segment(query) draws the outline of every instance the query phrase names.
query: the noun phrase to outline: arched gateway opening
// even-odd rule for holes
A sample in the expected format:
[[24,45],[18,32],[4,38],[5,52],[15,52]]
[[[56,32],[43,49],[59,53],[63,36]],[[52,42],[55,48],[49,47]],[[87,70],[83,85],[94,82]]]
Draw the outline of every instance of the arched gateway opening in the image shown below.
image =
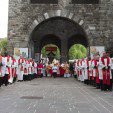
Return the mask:
[[45,64],[45,60],[46,62],[49,58],[49,61],[51,64],[54,59],[60,60],[60,51],[59,47],[53,44],[48,44],[44,46],[41,51],[42,57]]
[[35,53],[39,54],[38,55],[38,59],[40,59],[40,57],[41,51],[44,46],[48,44],[53,44],[57,46],[60,50],[60,58],[61,62],[67,61],[68,59],[68,52],[71,46],[78,43],[84,45],[87,49],[89,46],[89,45],[88,41],[87,36],[83,28],[77,23],[72,20],[69,19],[64,17],[52,17],[42,22],[38,25],[35,28],[32,32],[31,36],[30,37],[30,41],[29,43],[32,47],[33,51],[31,55],[33,56],[31,57],[35,57]]

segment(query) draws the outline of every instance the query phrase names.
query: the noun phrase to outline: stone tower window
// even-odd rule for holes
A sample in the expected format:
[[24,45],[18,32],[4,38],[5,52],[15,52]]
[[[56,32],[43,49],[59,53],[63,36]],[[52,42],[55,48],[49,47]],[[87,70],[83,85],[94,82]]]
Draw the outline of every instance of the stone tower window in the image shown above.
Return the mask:
[[58,0],[31,0],[31,3],[34,4],[58,4]]
[[72,3],[75,4],[99,4],[99,0],[72,0]]

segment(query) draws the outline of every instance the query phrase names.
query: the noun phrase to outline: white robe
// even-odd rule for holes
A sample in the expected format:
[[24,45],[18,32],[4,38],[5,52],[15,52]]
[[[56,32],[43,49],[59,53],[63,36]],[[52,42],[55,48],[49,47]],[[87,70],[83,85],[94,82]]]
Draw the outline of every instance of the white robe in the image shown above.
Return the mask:
[[32,74],[32,63],[31,61],[28,65],[28,74]]
[[24,64],[26,62],[21,63],[23,62],[21,60],[19,65],[18,63],[18,74],[17,79],[22,81],[23,79],[24,70],[25,69],[21,70],[21,66],[23,66],[24,69]]
[[[26,60],[24,63],[24,75],[28,75],[28,62]],[[26,73],[25,71],[26,68]]]
[[81,66],[80,60],[78,66],[77,64],[78,76],[78,80],[82,81],[81,80],[82,77],[80,76],[82,76],[80,70],[81,72],[82,67]]
[[[102,80],[103,80],[103,76],[102,71],[103,68],[107,68],[107,59],[104,59],[105,65],[102,63],[101,58],[99,60],[99,79]],[[110,61],[109,65],[111,68],[112,63],[111,62],[111,58]],[[110,70],[110,79],[112,79],[112,75]]]
[[37,74],[37,63],[35,61],[34,66],[34,73]]
[[10,63],[7,62],[7,57],[3,57],[2,59],[2,63],[3,65],[1,71],[2,69],[2,76],[5,76],[5,74],[9,74],[9,72],[7,66],[10,67],[11,67]]
[[88,71],[87,66],[88,68],[87,61],[86,59],[85,62],[84,68],[85,66],[84,70],[85,70],[84,80],[88,80]]
[[80,81],[84,81],[85,75],[85,61],[83,59],[81,66],[81,71],[82,73],[80,77]]
[[15,68],[15,64],[13,65],[12,66],[13,60],[11,58],[8,64],[8,67],[10,67],[10,77],[8,81],[9,83],[13,83],[13,80],[12,69]]

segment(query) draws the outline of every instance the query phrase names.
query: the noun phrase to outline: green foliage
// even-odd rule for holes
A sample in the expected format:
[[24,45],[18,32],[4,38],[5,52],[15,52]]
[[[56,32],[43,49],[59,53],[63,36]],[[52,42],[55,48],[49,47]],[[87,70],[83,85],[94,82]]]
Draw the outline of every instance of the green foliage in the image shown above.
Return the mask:
[[60,59],[60,51],[58,47],[55,55],[56,60],[57,59]]
[[70,60],[77,59],[81,58],[86,57],[87,50],[86,49],[83,45],[77,44],[76,44],[72,46],[69,51],[69,58]]
[[43,57],[46,57],[46,52],[45,47],[43,47],[41,52]]
[[0,50],[2,53],[3,55],[6,51],[7,53],[8,42],[7,38],[5,38],[1,40],[0,43]]
[[[86,57],[87,51],[87,50],[83,45],[79,44],[76,44],[72,46],[69,51],[69,58],[70,60],[84,58],[82,57]],[[57,47],[55,45],[49,44],[43,47],[41,52],[44,58],[45,56],[46,58],[47,53],[48,54],[45,49],[45,47]],[[54,54],[55,54],[55,58],[58,59],[60,59],[60,51],[58,47],[57,50]]]

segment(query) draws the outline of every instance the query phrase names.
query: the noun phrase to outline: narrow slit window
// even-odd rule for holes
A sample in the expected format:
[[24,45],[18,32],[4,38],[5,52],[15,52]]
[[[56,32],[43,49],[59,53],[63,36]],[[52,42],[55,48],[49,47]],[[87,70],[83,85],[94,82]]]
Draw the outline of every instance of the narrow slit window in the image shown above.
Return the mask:
[[72,0],[72,3],[75,4],[99,4],[99,0]]
[[58,4],[58,0],[31,0],[31,3],[34,4]]

